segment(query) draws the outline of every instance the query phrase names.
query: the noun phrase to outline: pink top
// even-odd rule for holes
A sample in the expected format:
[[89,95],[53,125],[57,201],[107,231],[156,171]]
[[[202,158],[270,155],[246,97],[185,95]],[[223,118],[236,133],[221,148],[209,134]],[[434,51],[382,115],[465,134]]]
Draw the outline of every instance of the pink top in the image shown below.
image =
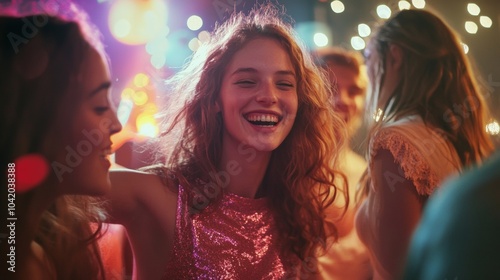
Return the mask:
[[172,258],[167,264],[164,279],[285,279],[294,278],[297,261],[284,258],[277,245],[278,233],[273,214],[268,205],[269,200],[265,198],[255,199],[247,198],[228,193],[223,196],[220,201],[209,205],[199,213],[191,214],[189,204],[192,200],[184,188],[179,186],[177,207],[175,239]]

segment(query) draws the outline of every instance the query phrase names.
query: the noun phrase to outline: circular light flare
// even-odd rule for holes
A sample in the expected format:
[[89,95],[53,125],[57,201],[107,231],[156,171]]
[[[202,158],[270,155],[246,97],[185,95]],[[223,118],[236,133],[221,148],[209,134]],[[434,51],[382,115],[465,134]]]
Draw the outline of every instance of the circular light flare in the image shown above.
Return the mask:
[[163,37],[148,42],[145,47],[147,54],[148,52],[151,56],[152,55],[160,53],[164,53],[167,50],[168,46],[168,42],[167,38]]
[[156,53],[151,56],[150,62],[154,68],[159,69],[165,66],[166,62],[166,55],[162,53]]
[[471,15],[476,16],[480,14],[480,10],[481,10],[479,6],[477,4],[473,3],[468,3],[467,8],[467,10]]
[[345,11],[345,7],[343,3],[342,2],[338,0],[333,0],[330,5],[333,12],[337,13],[341,13]]
[[472,34],[476,34],[478,30],[478,27],[476,23],[471,21],[466,21],[465,24],[465,28],[468,33]]
[[486,132],[491,135],[496,135],[500,134],[500,127],[499,123],[495,120],[493,120],[487,124],[486,127]]
[[190,40],[188,44],[189,49],[191,49],[193,51],[197,51],[197,50],[200,46],[200,42],[198,38],[194,38]]
[[133,103],[134,101],[135,105],[140,106],[146,104],[148,101],[148,96],[146,92],[142,91],[137,91],[132,95]]
[[362,37],[357,36],[353,36],[351,39],[351,46],[356,50],[361,50],[365,48],[366,46],[366,44]]
[[159,131],[155,118],[150,114],[146,113],[142,113],[137,116],[136,121],[136,125],[138,133],[138,134],[153,138],[157,136]]
[[390,18],[391,14],[392,13],[390,8],[386,5],[382,4],[382,5],[377,6],[376,11],[378,16],[383,19],[387,19]]
[[33,153],[31,154],[25,154],[15,159],[14,163],[15,169],[13,170],[15,177],[15,193],[23,193],[28,191],[38,186],[45,181],[48,176],[50,172],[49,161],[41,154]]
[[317,33],[315,33],[313,37],[313,40],[316,46],[320,47],[324,47],[328,45],[329,40],[326,34],[319,32]]
[[167,17],[167,9],[165,3],[161,0],[136,1],[124,0],[116,0],[110,7],[108,18],[108,25],[112,35],[119,41],[125,44],[134,45],[144,44],[153,39],[165,33]]
[[139,88],[147,86],[149,83],[149,77],[145,74],[143,73],[139,73],[135,75],[134,80],[134,85]]
[[468,45],[462,42],[461,45],[465,54],[467,54],[469,52],[469,48]]
[[425,8],[426,4],[425,0],[412,0],[412,3],[414,7],[418,9],[422,9]]
[[208,42],[210,40],[210,36],[211,37],[209,32],[204,30],[205,31],[201,31],[198,35],[198,38],[202,44],[203,43]]
[[124,99],[131,100],[133,95],[136,92],[131,88],[128,87],[124,89],[123,90],[121,94],[121,98]]
[[118,38],[124,38],[129,35],[129,34],[131,30],[131,25],[129,21],[125,19],[121,19],[114,23],[111,30],[112,34],[113,34]]
[[187,26],[190,30],[195,31],[199,30],[203,25],[203,21],[202,18],[196,15],[193,15],[189,17],[187,21]]
[[359,36],[364,37],[368,37],[371,33],[371,28],[366,24],[362,23],[358,25],[358,32]]
[[152,115],[156,114],[158,112],[158,108],[156,104],[152,102],[148,103],[143,106],[143,112]]
[[480,16],[480,23],[483,27],[488,28],[490,28],[491,27],[493,23],[491,19],[487,16]]
[[411,8],[411,4],[407,1],[402,0],[404,1],[398,1],[398,6],[399,10],[409,10]]

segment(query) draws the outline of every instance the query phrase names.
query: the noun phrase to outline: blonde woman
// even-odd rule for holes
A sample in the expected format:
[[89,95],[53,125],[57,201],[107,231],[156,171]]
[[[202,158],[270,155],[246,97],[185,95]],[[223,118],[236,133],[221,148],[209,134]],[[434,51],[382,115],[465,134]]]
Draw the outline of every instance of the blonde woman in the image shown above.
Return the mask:
[[457,35],[441,18],[426,10],[406,10],[400,12],[383,24],[370,41],[365,52],[371,91],[368,98],[368,105],[375,121],[372,131],[369,148],[369,164],[366,188],[367,197],[357,214],[356,225],[359,236],[369,249],[374,273],[374,279],[396,279],[401,272],[411,236],[420,219],[423,208],[428,198],[445,178],[457,174],[466,166],[479,163],[493,151],[492,144],[485,131],[485,122],[488,110],[468,59],[464,53]]

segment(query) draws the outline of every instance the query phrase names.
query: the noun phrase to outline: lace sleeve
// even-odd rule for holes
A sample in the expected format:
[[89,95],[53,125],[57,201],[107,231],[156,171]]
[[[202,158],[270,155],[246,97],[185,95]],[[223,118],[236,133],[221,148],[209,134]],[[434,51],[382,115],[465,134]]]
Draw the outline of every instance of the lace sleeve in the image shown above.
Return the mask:
[[382,130],[375,135],[370,146],[370,158],[373,158],[379,149],[385,149],[390,151],[395,160],[395,162],[401,166],[405,178],[412,181],[416,188],[418,194],[425,196],[430,195],[435,189],[439,183],[439,179],[435,172],[432,169],[427,157],[423,153],[414,142],[418,139],[410,139],[397,131],[388,129],[390,130]]

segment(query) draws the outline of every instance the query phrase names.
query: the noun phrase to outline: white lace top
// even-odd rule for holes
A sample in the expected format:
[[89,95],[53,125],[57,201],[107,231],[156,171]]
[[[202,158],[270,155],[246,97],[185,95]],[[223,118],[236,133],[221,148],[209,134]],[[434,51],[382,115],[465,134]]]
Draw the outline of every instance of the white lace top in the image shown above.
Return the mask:
[[[411,181],[414,185],[418,194],[422,196],[423,200],[434,192],[441,182],[450,176],[458,173],[461,165],[460,160],[452,145],[445,138],[441,130],[426,126],[419,116],[410,116],[385,125],[370,139],[369,152],[369,175],[373,168],[373,159],[381,148],[390,151],[395,161],[401,168],[400,175]],[[358,211],[356,218],[356,229],[360,238],[369,250],[377,246],[376,242],[379,238],[375,234],[379,231],[371,227],[375,224],[369,222],[377,220],[378,210],[377,205],[373,205],[366,199]],[[374,279],[386,279],[388,274],[384,270],[379,261],[371,253],[371,262],[373,267]],[[371,191],[376,191],[371,183]]]

